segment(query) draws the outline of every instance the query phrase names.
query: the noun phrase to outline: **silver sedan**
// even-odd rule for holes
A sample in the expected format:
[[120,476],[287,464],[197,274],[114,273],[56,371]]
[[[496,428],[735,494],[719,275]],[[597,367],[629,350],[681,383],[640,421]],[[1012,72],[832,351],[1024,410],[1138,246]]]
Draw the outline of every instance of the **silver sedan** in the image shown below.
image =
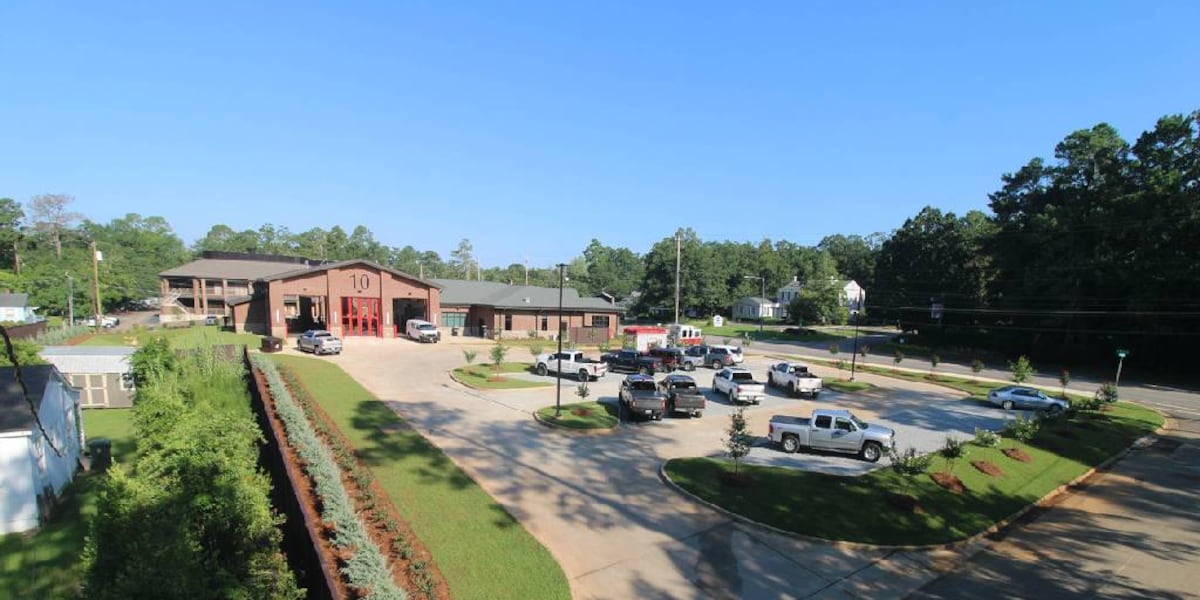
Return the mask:
[[1034,388],[1018,386],[1006,386],[992,390],[988,394],[989,401],[994,405],[1010,410],[1017,408],[1023,409],[1042,410],[1055,414],[1065,411],[1069,406],[1068,402],[1064,400],[1047,396],[1043,391]]

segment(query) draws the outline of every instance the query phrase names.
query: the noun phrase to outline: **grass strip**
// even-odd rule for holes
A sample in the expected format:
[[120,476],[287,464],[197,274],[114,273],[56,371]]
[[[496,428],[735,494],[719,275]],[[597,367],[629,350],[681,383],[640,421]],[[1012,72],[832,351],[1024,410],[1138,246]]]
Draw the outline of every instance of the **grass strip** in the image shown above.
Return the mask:
[[564,573],[551,554],[508,513],[436,447],[407,425],[390,409],[333,363],[300,356],[270,355],[278,364],[290,366],[367,466],[415,534],[429,550],[456,600],[486,599],[569,598],[571,593]]
[[827,380],[823,380],[823,387],[841,392],[852,393],[877,387],[872,384],[860,381],[851,381],[839,379],[831,379]]
[[[971,445],[967,456],[956,461],[951,472],[962,480],[968,491],[957,495],[934,483],[927,473],[950,470],[945,458],[936,455],[928,472],[909,480],[886,468],[858,477],[842,477],[785,468],[743,465],[738,469],[754,478],[749,487],[724,486],[720,473],[732,471],[730,461],[705,458],[674,459],[667,463],[666,471],[677,484],[702,499],[759,522],[796,533],[834,540],[890,545],[925,545],[959,540],[979,532],[1039,499],[1128,447],[1136,439],[1153,431],[1164,422],[1160,414],[1135,404],[1117,403],[1110,412],[1082,413],[1046,424],[1029,444],[1005,439],[998,448],[983,448]],[[916,498],[923,512],[915,514],[892,507],[886,499],[889,493],[906,493]],[[1002,468],[1003,477],[991,478],[972,467],[970,461],[987,461]],[[1004,448],[1020,448],[1034,459],[1026,464],[1001,454]]]
[[537,413],[542,421],[561,427],[572,429],[612,429],[618,422],[617,416],[611,413],[612,409],[607,405],[596,402],[582,402],[562,405],[560,417],[555,418],[555,406],[550,406],[539,409]]
[[[456,381],[474,389],[483,389],[487,390],[500,389],[515,389],[545,387],[552,385],[549,381],[532,381],[505,377],[501,375],[497,375],[497,371],[489,364],[463,366],[453,370],[451,375]],[[530,364],[526,363],[507,363],[501,363],[500,373],[516,373],[529,372]]]

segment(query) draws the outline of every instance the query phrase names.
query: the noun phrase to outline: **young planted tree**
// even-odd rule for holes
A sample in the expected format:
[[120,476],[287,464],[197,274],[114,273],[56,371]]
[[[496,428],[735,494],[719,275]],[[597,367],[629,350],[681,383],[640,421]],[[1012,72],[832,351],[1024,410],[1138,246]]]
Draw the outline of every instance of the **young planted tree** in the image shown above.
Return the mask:
[[495,376],[499,377],[503,367],[503,362],[509,348],[499,343],[492,347],[490,354],[492,361],[492,367],[495,372]]
[[468,366],[468,370],[470,370],[470,367],[477,358],[477,351],[470,349],[465,349],[461,351]]
[[1026,355],[1022,355],[1018,357],[1017,361],[1009,363],[1011,374],[1011,380],[1015,383],[1020,384],[1026,382],[1035,371]]
[[840,349],[838,343],[831,343],[828,348],[829,353],[833,356],[836,357]]
[[967,440],[961,440],[951,436],[947,436],[943,446],[938,452],[946,459],[948,472],[953,472],[955,463],[967,454]]
[[935,372],[937,368],[940,363],[940,356],[936,352],[931,354],[929,358],[931,366],[931,376]]
[[975,358],[972,363],[971,368],[974,374],[978,375],[983,369],[985,365],[983,361],[979,358]]
[[908,447],[904,452],[897,452],[894,448],[890,454],[890,467],[894,473],[901,476],[903,487],[903,494],[907,495],[916,476],[926,472],[932,461],[932,455],[922,455],[913,447]]
[[1071,378],[1069,371],[1066,369],[1062,369],[1059,376],[1059,380],[1061,385],[1062,390],[1062,398],[1066,400],[1067,396],[1066,389],[1070,382]]
[[739,463],[749,452],[753,437],[748,432],[746,420],[744,416],[744,407],[738,407],[731,414],[731,421],[724,440],[726,452],[733,462],[735,475],[739,472]]
[[893,362],[895,366],[899,366],[899,364],[903,361],[905,357],[903,352],[899,350],[896,350],[893,357]]
[[528,347],[531,357],[535,358],[544,352],[543,346],[539,344],[532,344]]
[[590,390],[587,382],[580,382],[576,388],[575,395],[580,398],[581,402],[585,402],[590,395]]

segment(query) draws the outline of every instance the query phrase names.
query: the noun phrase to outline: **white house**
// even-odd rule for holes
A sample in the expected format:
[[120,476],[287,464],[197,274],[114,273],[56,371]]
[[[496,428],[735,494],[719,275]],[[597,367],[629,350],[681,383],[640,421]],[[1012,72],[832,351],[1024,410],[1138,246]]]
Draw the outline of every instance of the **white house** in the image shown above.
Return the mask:
[[121,346],[47,346],[39,353],[42,358],[54,365],[72,386],[80,390],[82,408],[128,408],[133,406],[134,387],[130,360],[136,348]]
[[39,320],[35,313],[36,307],[28,307],[28,295],[23,293],[0,293],[0,322],[19,323],[30,323]]
[[[861,310],[865,303],[865,290],[855,280],[842,280],[830,279],[831,283],[838,288],[840,298],[850,313]],[[783,316],[787,316],[787,306],[798,296],[804,285],[798,281],[798,277],[794,276],[792,282],[778,289],[778,298],[781,305]]]
[[[0,535],[30,530],[38,527],[41,510],[52,497],[57,497],[72,479],[79,464],[81,448],[84,440],[80,412],[79,394],[51,364],[20,367],[24,390],[16,378],[16,367],[0,367]],[[36,420],[30,408],[31,402],[38,409]]]
[[746,297],[736,301],[732,308],[732,317],[735,319],[748,319],[771,318],[781,317],[781,308],[780,303],[770,299],[758,297]]

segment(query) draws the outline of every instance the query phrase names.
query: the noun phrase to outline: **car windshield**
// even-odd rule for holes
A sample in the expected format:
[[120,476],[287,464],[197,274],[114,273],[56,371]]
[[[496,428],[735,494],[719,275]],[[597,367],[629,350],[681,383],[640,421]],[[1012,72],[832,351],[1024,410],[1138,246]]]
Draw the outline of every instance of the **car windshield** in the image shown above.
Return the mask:
[[421,330],[435,330],[436,328],[434,325],[426,323],[427,324],[419,324],[418,323],[417,328]]
[[859,429],[868,429],[868,424],[864,421],[857,417],[851,414],[851,420],[857,425]]

